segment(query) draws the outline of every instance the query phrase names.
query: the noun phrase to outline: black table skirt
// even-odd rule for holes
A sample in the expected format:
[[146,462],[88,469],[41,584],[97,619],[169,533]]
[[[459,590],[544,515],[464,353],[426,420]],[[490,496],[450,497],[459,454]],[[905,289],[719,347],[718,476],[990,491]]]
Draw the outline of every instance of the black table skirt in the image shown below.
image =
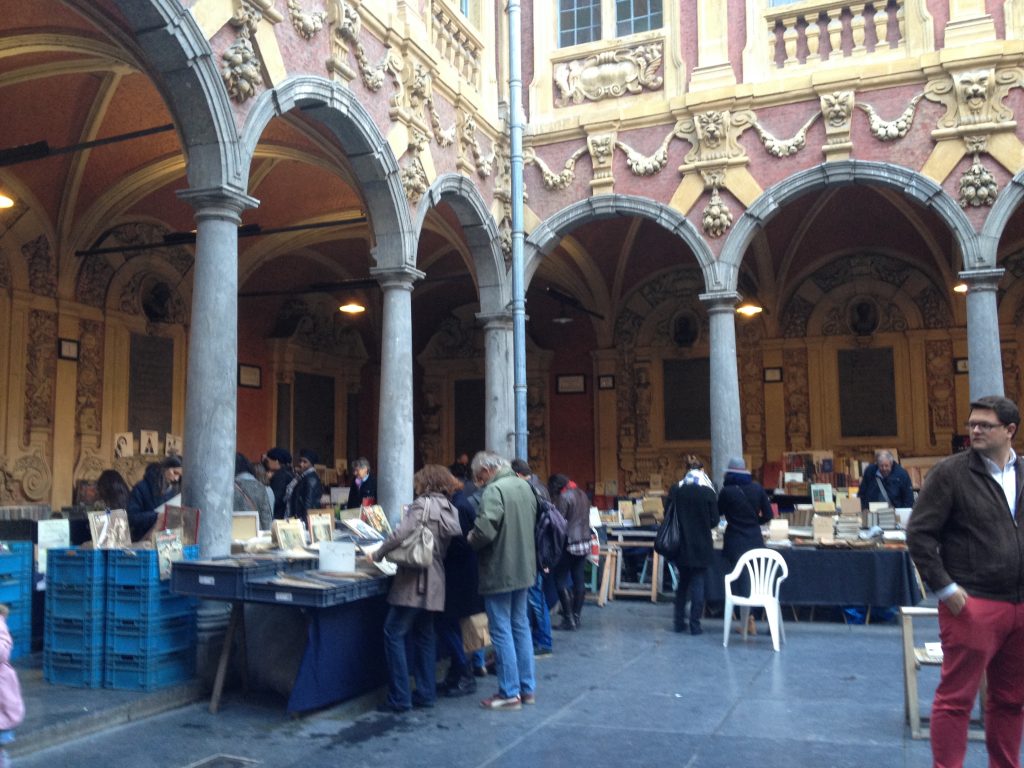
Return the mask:
[[[789,569],[789,575],[780,588],[781,603],[789,605],[816,605],[913,606],[923,600],[909,553],[904,550],[851,550],[794,548],[780,549]],[[717,551],[706,581],[706,600],[719,602],[724,601],[724,576],[731,570],[721,551]]]

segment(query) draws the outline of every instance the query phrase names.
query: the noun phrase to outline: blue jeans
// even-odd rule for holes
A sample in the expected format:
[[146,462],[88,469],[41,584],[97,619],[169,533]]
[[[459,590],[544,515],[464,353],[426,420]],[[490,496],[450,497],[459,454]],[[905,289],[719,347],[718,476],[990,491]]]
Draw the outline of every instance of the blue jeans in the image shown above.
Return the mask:
[[436,626],[440,637],[441,649],[441,658],[450,657],[452,667],[457,671],[471,672],[470,665],[476,669],[485,668],[485,652],[483,648],[471,653],[468,658],[464,649],[460,620],[456,618],[442,615],[437,618]]
[[552,637],[550,613],[547,601],[544,592],[544,574],[538,570],[537,577],[535,584],[527,590],[529,608],[531,623],[533,644],[538,648],[548,650],[552,649]]
[[527,611],[527,588],[485,596],[485,606],[488,617],[490,634],[495,653],[500,696],[508,698],[533,693],[535,689],[535,677],[532,641]]
[[422,706],[432,706],[436,699],[436,640],[434,626],[434,614],[423,609],[401,606],[390,606],[384,624],[384,647],[389,676],[387,703],[395,708],[407,709],[412,707],[414,700],[409,688],[409,663],[407,657],[406,637],[412,633],[412,669],[416,685],[415,704]]

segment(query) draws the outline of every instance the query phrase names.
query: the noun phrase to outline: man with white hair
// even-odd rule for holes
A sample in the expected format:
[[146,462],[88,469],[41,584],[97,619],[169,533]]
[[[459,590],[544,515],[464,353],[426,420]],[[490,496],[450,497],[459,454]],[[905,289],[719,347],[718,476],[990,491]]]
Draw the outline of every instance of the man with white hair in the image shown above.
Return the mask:
[[529,483],[516,475],[506,460],[497,454],[485,451],[476,454],[470,466],[476,484],[483,489],[479,510],[467,540],[479,556],[479,592],[484,598],[492,643],[495,651],[499,692],[481,702],[483,708],[518,710],[525,704],[535,704],[535,676],[532,637],[527,610],[527,592],[536,579],[536,553],[534,533],[537,503]]
[[875,456],[875,463],[868,466],[863,475],[857,494],[863,510],[868,510],[870,502],[883,502],[894,508],[909,508],[913,506],[914,498],[911,480],[907,472],[895,460],[891,450],[877,450]]

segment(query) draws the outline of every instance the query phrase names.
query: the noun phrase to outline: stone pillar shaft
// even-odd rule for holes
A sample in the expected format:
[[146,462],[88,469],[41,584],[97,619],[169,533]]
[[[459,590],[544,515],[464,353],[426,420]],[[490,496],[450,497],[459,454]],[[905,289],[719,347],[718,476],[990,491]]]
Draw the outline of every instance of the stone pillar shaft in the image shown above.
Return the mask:
[[985,269],[960,272],[959,277],[969,286],[966,298],[969,380],[970,396],[972,400],[989,395],[1004,395],[1004,386],[996,291],[1004,269]]
[[383,305],[379,419],[377,472],[378,501],[394,527],[401,519],[402,505],[412,503],[414,460],[412,323],[411,293],[414,281],[423,277],[423,273],[409,267],[397,269],[383,268],[370,270],[383,287]]
[[742,456],[743,450],[740,401],[736,352],[735,307],[740,297],[732,292],[702,294],[699,299],[704,302],[710,318],[710,390],[712,465],[712,480],[720,486],[730,456]]
[[513,319],[510,313],[494,315],[476,315],[484,324],[485,368],[485,431],[486,449],[510,459],[514,457],[515,446],[513,352]]
[[242,209],[258,204],[256,200],[233,190],[219,188],[183,191],[179,196],[194,206],[197,227],[188,362],[184,442],[183,503],[201,509],[202,521],[201,545],[203,557],[225,556],[230,553],[233,498],[234,456],[236,448],[238,251],[237,230]]

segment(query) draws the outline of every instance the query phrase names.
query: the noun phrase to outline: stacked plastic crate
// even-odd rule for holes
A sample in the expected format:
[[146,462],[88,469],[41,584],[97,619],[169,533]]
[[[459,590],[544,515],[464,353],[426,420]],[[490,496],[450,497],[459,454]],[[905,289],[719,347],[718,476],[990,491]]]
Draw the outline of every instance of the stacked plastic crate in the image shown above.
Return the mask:
[[[170,581],[160,581],[157,552],[150,550],[110,550],[107,562],[106,636],[103,681],[105,687],[118,689],[151,690],[184,681],[193,677],[195,668],[196,604],[194,598],[176,595],[170,591]],[[185,547],[185,559],[193,560],[198,558],[198,547]]]
[[103,683],[105,604],[106,550],[48,549],[44,637],[44,677],[48,682],[78,687],[101,687]]
[[33,561],[33,543],[28,541],[0,542],[0,603],[7,605],[10,611],[6,621],[13,640],[12,659],[31,653],[32,629],[32,612],[31,608]]

